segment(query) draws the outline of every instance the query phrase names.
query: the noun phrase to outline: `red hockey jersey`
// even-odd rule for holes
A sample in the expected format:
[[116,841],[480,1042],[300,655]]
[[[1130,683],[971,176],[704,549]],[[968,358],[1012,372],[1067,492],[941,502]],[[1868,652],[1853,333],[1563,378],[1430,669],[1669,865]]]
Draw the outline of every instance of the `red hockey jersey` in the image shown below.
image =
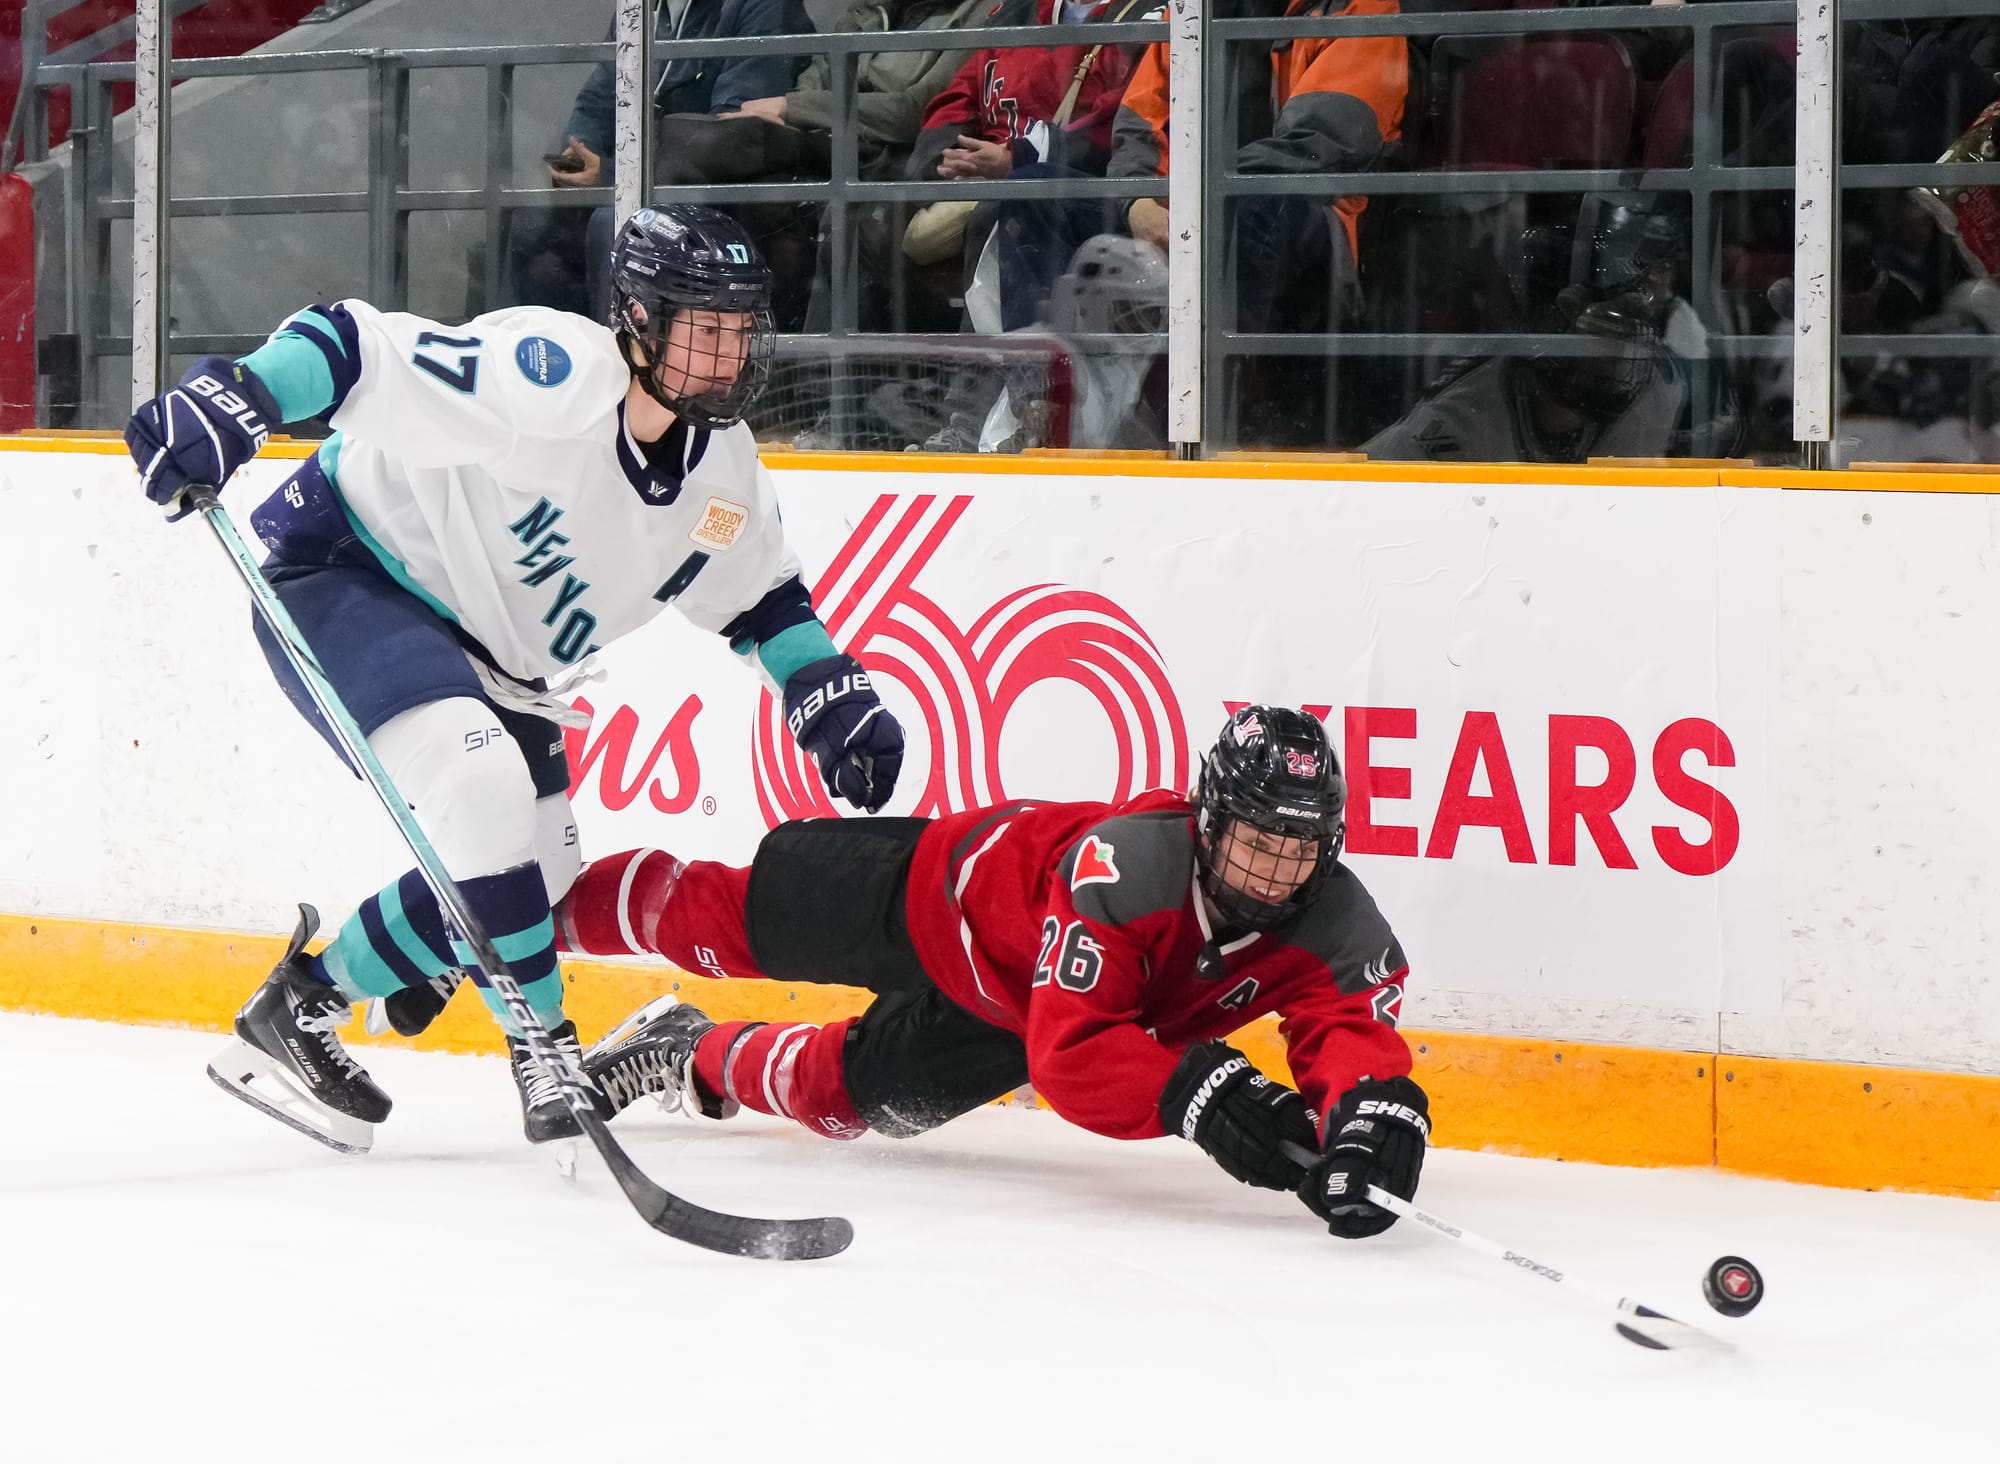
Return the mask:
[[961,1006],[1023,1036],[1036,1091],[1069,1121],[1116,1139],[1160,1136],[1157,1102],[1184,1048],[1224,1036],[1259,1016],[1278,1013],[1296,1086],[1322,1116],[1342,1092],[1362,1080],[1409,1074],[1411,1053],[1396,1027],[1408,965],[1394,934],[1356,875],[1338,864],[1306,913],[1283,930],[1235,935],[1220,946],[1220,961],[1199,972],[1196,961],[1214,934],[1198,890],[1192,810],[1178,795],[1155,791],[1126,803],[1018,803],[945,817],[924,832],[916,848],[907,893],[907,923],[918,955],[933,980]]

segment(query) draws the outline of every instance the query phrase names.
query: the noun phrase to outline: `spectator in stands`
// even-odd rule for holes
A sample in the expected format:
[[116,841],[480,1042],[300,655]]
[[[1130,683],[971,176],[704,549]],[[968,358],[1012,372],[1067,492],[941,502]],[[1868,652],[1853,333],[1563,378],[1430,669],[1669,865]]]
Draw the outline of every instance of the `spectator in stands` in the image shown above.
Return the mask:
[[[1361,36],[1304,39],[1274,44],[1269,60],[1271,131],[1237,148],[1235,171],[1288,175],[1365,171],[1378,165],[1387,147],[1400,138],[1409,81],[1408,45],[1400,36]],[[1236,281],[1237,329],[1244,332],[1337,330],[1351,320],[1359,304],[1358,223],[1369,202],[1363,195],[1326,200],[1297,195],[1239,197],[1231,212],[1227,274]],[[1149,48],[1136,69],[1117,122],[1117,147],[1110,168],[1111,177],[1167,176],[1169,122],[1168,47],[1163,43]],[[1297,19],[1396,14],[1398,0],[1292,0],[1283,13]],[[1162,201],[1146,197],[1128,205],[1125,224],[1132,236],[1166,248],[1168,211]]]
[[[541,210],[517,215],[511,247],[516,299],[605,319],[609,310],[608,255],[614,225],[610,208]],[[660,118],[739,113],[750,103],[784,97],[807,62],[806,55],[757,54],[726,58],[677,58],[666,65],[653,93],[653,113]],[[558,159],[547,164],[550,185],[560,188],[611,186],[614,181],[615,66],[608,60],[595,68],[576,98]],[[656,8],[656,35],[661,41],[812,33],[813,27],[801,0],[669,0]],[[705,181],[687,174],[684,146],[656,146],[656,182]],[[772,160],[746,157],[739,165],[761,174]],[[779,257],[770,258],[780,282],[787,277]],[[728,143],[741,142],[740,129]]]
[[[911,179],[987,180],[1102,176],[1111,151],[1113,120],[1132,65],[1131,48],[1101,44],[986,48],[970,57],[929,108],[908,169]],[[1009,305],[988,247],[1003,213],[999,204],[953,201],[930,204],[912,216],[902,243],[907,256],[918,265],[954,262],[965,303],[960,328],[991,334],[1033,318],[1034,308]],[[1145,0],[1006,0],[991,25],[1070,24],[1138,18]],[[997,384],[975,370],[957,379],[947,401],[945,426],[922,445],[934,451],[972,451]]]
[[[856,58],[856,124],[861,179],[900,178],[915,145],[926,109],[968,58],[965,50],[866,52]],[[832,28],[836,32],[945,30],[990,23],[1001,7],[998,0],[851,0]],[[830,139],[839,99],[833,94],[830,58],[822,54],[812,56],[788,93],[745,101],[732,115],[757,115],[813,136],[807,147],[824,159],[830,155]]]
[[[858,178],[865,180],[891,180],[903,177],[928,107],[969,57],[968,50],[939,50],[860,53],[855,69]],[[788,94],[746,101],[731,117],[755,116],[800,135],[799,150],[813,176],[829,176],[833,125],[840,99],[833,93],[830,57],[822,54],[812,57]],[[990,23],[1001,7],[999,0],[851,0],[832,28],[842,32],[949,30]],[[890,258],[886,243],[890,210],[877,206],[853,215],[861,253],[864,327],[885,314],[879,292],[886,287]],[[822,219],[818,268],[805,329],[816,331],[828,328],[830,268]]]
[[[1131,48],[1081,44],[1050,47],[991,48],[974,54],[930,106],[908,171],[911,178],[959,180],[1102,176],[1111,151],[1113,119],[1131,67]],[[1110,19],[1137,19],[1139,0],[1006,0],[991,24],[1074,24]],[[932,207],[932,211],[965,216],[966,251],[961,261],[969,271],[1000,213],[997,204],[966,205],[955,201]]]
[[[979,50],[968,58],[927,109],[909,167],[910,177],[924,179],[1003,179],[1040,164],[1101,177],[1110,152],[1113,119],[1132,63],[1125,47],[1074,44],[1050,47],[1027,45]],[[1128,0],[1005,0],[985,25],[1078,24],[1105,19],[1115,7],[1119,18],[1139,18]]]
[[[1297,173],[1363,171],[1376,165],[1400,133],[1408,86],[1408,51],[1401,37],[1353,36],[1298,40],[1273,47],[1268,70],[1250,77],[1238,116],[1272,119],[1237,149],[1236,168],[1245,172]],[[1237,329],[1245,332],[1335,330],[1348,321],[1359,298],[1357,223],[1368,201],[1359,197],[1326,200],[1280,196],[1238,199],[1232,211],[1226,273],[1237,282]],[[1097,232],[1122,232],[1165,251],[1168,213],[1163,201],[1146,197],[1111,209],[1092,201],[1011,201],[998,207],[999,329],[1019,329],[1037,317],[1053,282],[1082,241]],[[1141,54],[1118,107],[1108,173],[1113,177],[1162,178],[1168,173],[1169,88],[1168,46],[1158,42]],[[1284,13],[1299,18],[1397,13],[1397,0],[1293,0]],[[1247,390],[1274,417],[1296,415],[1280,394]],[[962,448],[962,424],[950,424],[928,447]]]

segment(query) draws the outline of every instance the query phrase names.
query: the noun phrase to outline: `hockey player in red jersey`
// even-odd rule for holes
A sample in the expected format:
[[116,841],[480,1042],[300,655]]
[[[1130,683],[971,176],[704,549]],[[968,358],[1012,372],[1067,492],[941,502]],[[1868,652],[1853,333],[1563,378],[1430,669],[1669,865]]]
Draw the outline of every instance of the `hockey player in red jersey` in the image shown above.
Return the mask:
[[[746,1105],[835,1138],[921,1133],[1028,1082],[1066,1119],[1121,1140],[1180,1134],[1241,1182],[1294,1191],[1341,1237],[1376,1234],[1395,1217],[1364,1199],[1368,1184],[1413,1196],[1428,1132],[1428,1105],[1396,1023],[1407,966],[1398,941],[1357,877],[1339,861],[1346,785],[1320,722],[1290,708],[1249,707],[1226,724],[1190,798],[1154,791],[1124,804],[1016,802],[936,819],[804,820],[773,829],[746,870],[641,849],[591,863],[558,910],[560,936],[572,952],[661,955],[692,973],[862,986],[879,994],[861,1017],[829,1024],[712,1022],[695,1007],[661,997],[590,1049],[585,1068],[619,1109],[648,1092],[719,1119]],[[1254,1017],[1278,1013],[1297,1091],[1266,1079],[1222,1039]]]

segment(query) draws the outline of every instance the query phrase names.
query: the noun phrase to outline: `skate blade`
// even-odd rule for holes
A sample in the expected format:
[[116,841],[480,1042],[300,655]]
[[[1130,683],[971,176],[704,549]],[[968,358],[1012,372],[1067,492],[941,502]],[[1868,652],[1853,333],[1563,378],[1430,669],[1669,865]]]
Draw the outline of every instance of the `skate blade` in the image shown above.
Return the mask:
[[222,1089],[281,1123],[341,1153],[364,1154],[372,1147],[374,1125],[334,1110],[300,1090],[282,1064],[238,1038],[206,1067],[208,1075]]
[[574,1138],[556,1141],[552,1146],[552,1155],[558,1176],[567,1183],[575,1185],[576,1177],[579,1141]]
[[370,998],[365,1002],[363,1016],[363,1026],[366,1034],[372,1036],[381,1036],[393,1033],[393,1027],[387,1012],[385,999],[379,998]]
[[627,1017],[589,1047],[585,1053],[586,1064],[597,1055],[610,1050],[653,1022],[663,1013],[681,1004],[674,993],[666,993],[650,1001]]

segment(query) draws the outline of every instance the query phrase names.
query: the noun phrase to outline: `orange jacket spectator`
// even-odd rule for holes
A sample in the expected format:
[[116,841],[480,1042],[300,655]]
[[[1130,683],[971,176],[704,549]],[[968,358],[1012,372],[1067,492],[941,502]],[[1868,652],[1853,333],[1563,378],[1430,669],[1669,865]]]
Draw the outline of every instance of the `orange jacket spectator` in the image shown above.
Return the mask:
[[[1273,41],[1271,54],[1274,124],[1272,135],[1239,147],[1235,169],[1247,173],[1359,172],[1374,167],[1388,144],[1400,138],[1408,83],[1408,52],[1404,38],[1396,36],[1347,36]],[[1165,176],[1168,172],[1169,94],[1168,47],[1163,42],[1147,48],[1134,71],[1115,122],[1115,146],[1108,172],[1113,177]],[[1291,18],[1397,14],[1399,0],[1291,0],[1284,14]],[[1331,205],[1343,225],[1350,259],[1357,258],[1357,225],[1368,199],[1343,197]]]

